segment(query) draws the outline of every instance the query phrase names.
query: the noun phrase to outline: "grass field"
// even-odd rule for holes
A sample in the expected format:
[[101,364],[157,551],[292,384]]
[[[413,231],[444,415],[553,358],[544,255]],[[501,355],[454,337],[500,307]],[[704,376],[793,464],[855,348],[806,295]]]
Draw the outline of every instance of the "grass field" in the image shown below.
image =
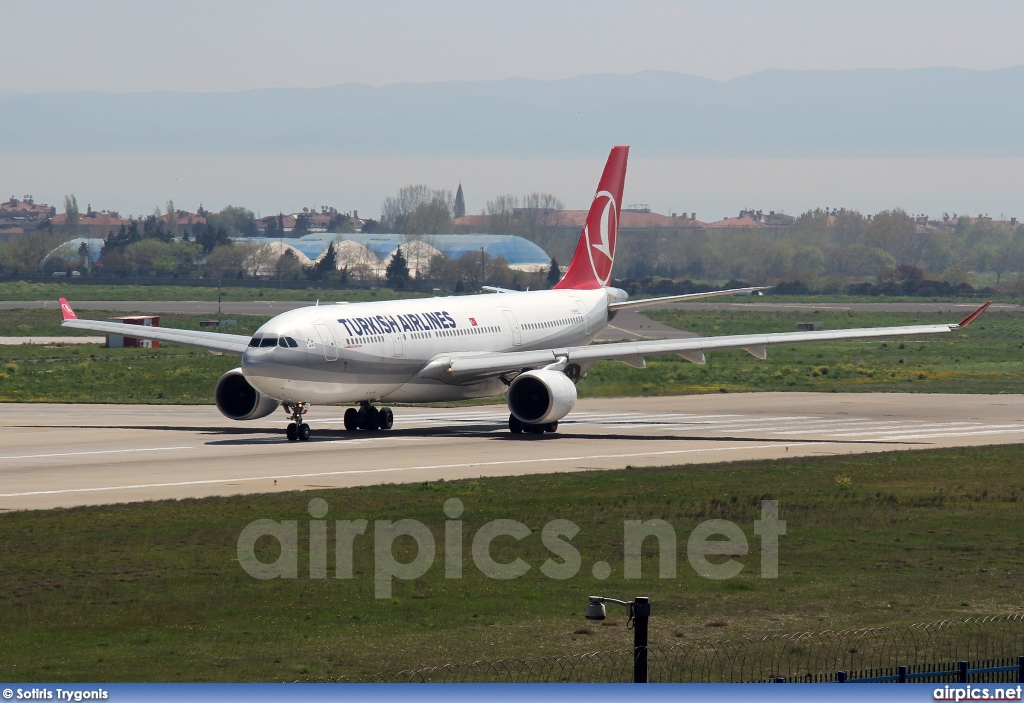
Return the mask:
[[[717,392],[808,390],[822,391],[1024,393],[1024,311],[989,314],[964,331],[916,338],[770,347],[767,361],[759,361],[739,350],[708,353],[708,365],[696,366],[676,356],[650,358],[644,371],[615,362],[599,362],[577,388],[581,397],[691,394]],[[182,347],[166,346],[158,350],[107,349],[97,345],[43,346],[0,346],[0,402],[103,402],[210,403],[218,376],[237,365],[237,356],[216,356]],[[811,315],[800,312],[652,311],[650,316],[668,324],[707,335],[794,330],[797,322],[810,318],[823,321],[826,329],[949,322],[949,314],[823,312]],[[0,310],[0,336],[65,335],[54,310]],[[165,315],[160,322],[165,326],[197,329],[204,316]],[[249,334],[267,319],[259,316],[231,316],[239,325],[229,329],[238,334]],[[89,317],[105,319],[116,313],[90,310]]]
[[[568,653],[623,647],[630,641],[623,614],[609,607],[609,626],[585,630],[582,612],[588,594],[652,598],[651,643],[912,622],[987,613],[1020,612],[1024,588],[1024,533],[1020,530],[1024,489],[1019,446],[913,452],[469,480],[0,514],[0,553],[4,554],[0,610],[0,678],[7,680],[268,681],[361,674],[448,662]],[[422,578],[395,582],[391,599],[374,598],[373,520],[420,520],[437,539],[438,557]],[[241,529],[254,519],[297,520],[298,579],[255,580],[235,560]],[[750,553],[739,576],[721,582],[699,577],[686,561],[686,538],[700,522],[714,518],[734,521],[749,539]],[[328,520],[369,519],[367,534],[355,539],[353,579],[334,579],[333,522],[329,522],[328,579],[308,579],[309,500],[325,499]],[[677,578],[658,578],[655,541],[645,542],[642,579],[623,578],[623,520],[668,520],[680,539]],[[492,543],[491,554],[500,563],[522,558],[531,569],[515,580],[485,578],[469,556],[473,537],[485,522],[501,518],[522,521],[532,532],[519,542],[505,536]],[[582,555],[582,570],[564,581],[544,577],[539,568],[551,554],[541,543],[541,527],[556,518],[571,520],[581,529],[571,542]],[[760,544],[752,529],[763,499],[776,499],[788,532],[780,539],[779,579],[760,578]],[[453,496],[462,500],[463,579],[444,578],[444,503]],[[395,542],[395,558],[409,562],[416,551],[409,537]],[[263,561],[272,561],[279,551],[270,539],[256,543]],[[608,580],[594,579],[590,567],[600,559],[612,566]]]
[[[968,328],[948,334],[824,344],[781,345],[769,347],[767,361],[758,360],[739,350],[708,353],[708,363],[700,367],[675,356],[648,359],[648,369],[640,370],[620,364],[599,364],[579,386],[581,396],[662,395],[720,392],[800,390],[804,391],[881,392],[1024,393],[1024,313],[1011,312],[987,315]],[[828,329],[940,323],[954,321],[948,313],[922,314],[839,312],[691,311],[656,310],[645,313],[660,322],[708,336],[795,331],[797,321],[818,320]]]

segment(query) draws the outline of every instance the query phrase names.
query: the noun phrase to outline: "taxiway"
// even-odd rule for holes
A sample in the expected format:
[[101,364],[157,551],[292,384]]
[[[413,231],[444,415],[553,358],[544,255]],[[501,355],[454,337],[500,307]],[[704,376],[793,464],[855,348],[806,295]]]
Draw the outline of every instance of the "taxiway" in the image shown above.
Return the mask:
[[1024,397],[1015,395],[760,393],[673,397],[582,400],[554,434],[512,436],[506,430],[508,413],[503,405],[439,409],[417,407],[395,408],[395,430],[377,433],[343,431],[341,407],[313,407],[307,418],[314,430],[311,442],[290,443],[284,437],[284,412],[251,423],[225,420],[212,406],[175,406],[0,404],[0,511],[320,488],[539,473],[714,462],[746,459],[839,454],[1024,442]]

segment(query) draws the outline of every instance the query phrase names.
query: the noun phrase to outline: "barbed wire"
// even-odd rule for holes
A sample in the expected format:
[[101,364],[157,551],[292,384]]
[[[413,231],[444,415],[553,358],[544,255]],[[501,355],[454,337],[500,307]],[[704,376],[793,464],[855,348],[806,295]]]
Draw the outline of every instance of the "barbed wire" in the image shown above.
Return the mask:
[[[847,672],[850,679],[895,675],[899,666],[906,666],[909,673],[944,672],[941,676],[915,679],[921,681],[954,681],[958,662],[969,661],[977,667],[1010,666],[1024,653],[1024,614],[990,616],[883,627],[788,634],[730,640],[701,639],[669,645],[651,645],[648,649],[649,682],[768,682],[782,678],[790,682],[812,682],[835,681],[838,671]],[[364,677],[323,677],[304,680],[308,682],[419,682],[428,683],[630,682],[633,675],[633,652],[631,648],[559,656],[472,662],[419,668]],[[986,681],[1016,681],[1016,674],[986,674]]]

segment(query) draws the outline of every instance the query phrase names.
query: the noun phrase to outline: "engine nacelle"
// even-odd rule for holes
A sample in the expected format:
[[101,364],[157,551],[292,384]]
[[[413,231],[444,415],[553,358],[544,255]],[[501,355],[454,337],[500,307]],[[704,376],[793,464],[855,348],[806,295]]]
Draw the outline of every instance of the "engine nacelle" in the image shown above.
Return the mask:
[[562,372],[549,369],[542,369],[525,372],[516,377],[509,386],[507,397],[507,403],[511,413],[521,422],[532,425],[537,425],[558,421],[569,413],[575,406],[577,399],[577,392],[574,383]]
[[249,384],[242,373],[239,367],[224,374],[217,382],[214,393],[216,407],[225,416],[233,420],[251,420],[266,417],[276,410],[281,405],[278,401],[263,395]]

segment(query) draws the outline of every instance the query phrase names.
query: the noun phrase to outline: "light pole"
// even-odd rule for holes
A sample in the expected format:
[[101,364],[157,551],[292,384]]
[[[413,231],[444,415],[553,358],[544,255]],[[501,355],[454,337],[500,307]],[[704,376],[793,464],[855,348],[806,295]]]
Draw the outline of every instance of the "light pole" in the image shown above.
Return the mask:
[[592,623],[598,623],[604,620],[606,616],[605,602],[611,602],[628,607],[629,619],[627,627],[633,629],[634,635],[634,652],[633,683],[648,683],[648,623],[651,611],[649,597],[635,597],[632,602],[598,596],[590,596],[585,612],[586,619]]

